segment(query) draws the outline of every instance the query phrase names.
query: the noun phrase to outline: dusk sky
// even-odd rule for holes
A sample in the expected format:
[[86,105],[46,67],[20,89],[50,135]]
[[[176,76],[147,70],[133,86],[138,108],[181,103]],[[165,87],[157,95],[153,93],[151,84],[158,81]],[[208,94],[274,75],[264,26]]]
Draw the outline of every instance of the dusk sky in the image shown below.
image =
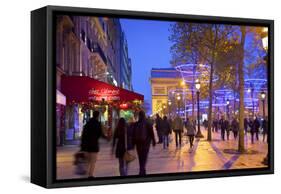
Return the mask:
[[132,78],[134,91],[143,94],[146,100],[151,104],[151,87],[149,81],[151,68],[161,68],[170,67],[170,63],[171,57],[170,51],[171,43],[168,39],[170,33],[169,32],[170,22],[156,21],[147,20],[125,19],[120,19],[121,24],[126,36],[128,43],[129,56],[132,61]]

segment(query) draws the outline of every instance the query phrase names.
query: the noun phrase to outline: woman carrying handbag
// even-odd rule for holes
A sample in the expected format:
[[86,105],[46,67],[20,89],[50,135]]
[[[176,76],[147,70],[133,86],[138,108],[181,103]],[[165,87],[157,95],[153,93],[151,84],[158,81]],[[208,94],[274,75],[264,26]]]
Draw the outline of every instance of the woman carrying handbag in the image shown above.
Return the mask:
[[112,151],[113,151],[117,140],[117,142],[115,154],[116,158],[118,158],[119,162],[119,168],[120,176],[127,176],[128,166],[129,162],[133,161],[135,158],[133,155],[128,152],[128,143],[127,126],[126,122],[124,118],[120,118],[118,122],[117,126],[114,133],[113,140],[113,147]]

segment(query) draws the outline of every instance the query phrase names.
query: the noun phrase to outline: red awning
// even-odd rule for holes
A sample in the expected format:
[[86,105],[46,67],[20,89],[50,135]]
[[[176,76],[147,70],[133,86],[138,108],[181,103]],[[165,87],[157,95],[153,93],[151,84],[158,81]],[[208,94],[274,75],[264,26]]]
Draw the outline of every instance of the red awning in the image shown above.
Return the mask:
[[78,103],[93,101],[102,101],[103,98],[106,101],[130,101],[139,100],[144,101],[144,96],[140,94],[111,85],[107,83],[96,80],[95,79],[83,76],[62,76],[61,81],[61,86],[62,92],[65,96],[68,104],[73,102]]

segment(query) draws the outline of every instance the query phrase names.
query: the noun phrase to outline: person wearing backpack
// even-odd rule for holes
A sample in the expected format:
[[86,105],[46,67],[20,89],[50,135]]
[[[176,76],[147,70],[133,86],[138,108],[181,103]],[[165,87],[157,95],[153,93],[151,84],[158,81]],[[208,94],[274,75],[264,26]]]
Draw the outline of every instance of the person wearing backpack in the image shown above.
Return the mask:
[[146,175],[146,164],[149,151],[151,142],[152,142],[153,148],[156,144],[152,125],[151,123],[147,121],[144,111],[140,111],[138,120],[135,124],[133,132],[133,142],[136,147],[139,163],[139,175]]

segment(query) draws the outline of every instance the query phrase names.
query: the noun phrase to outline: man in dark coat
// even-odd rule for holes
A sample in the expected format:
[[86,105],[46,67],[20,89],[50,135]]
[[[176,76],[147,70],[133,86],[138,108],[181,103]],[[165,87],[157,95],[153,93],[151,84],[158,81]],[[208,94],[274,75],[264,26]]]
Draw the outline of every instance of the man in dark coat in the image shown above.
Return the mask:
[[234,117],[231,123],[231,127],[234,137],[235,141],[237,138],[237,137],[239,129],[239,124],[236,118]]
[[260,122],[258,118],[256,116],[253,125],[254,123],[254,131],[256,135],[256,140],[258,141],[259,140],[259,136]]
[[164,115],[162,126],[163,134],[162,138],[163,142],[163,149],[167,149],[165,148],[169,147],[169,134],[171,134],[172,130],[171,132],[171,127],[169,122],[166,115],[165,117]]
[[85,125],[83,129],[81,140],[81,151],[87,152],[88,158],[88,172],[89,178],[95,177],[94,176],[94,172],[95,164],[97,159],[97,155],[99,151],[99,145],[98,141],[99,139],[102,135],[102,128],[101,124],[98,120],[99,116],[99,112],[98,111],[94,111],[93,116]]
[[156,121],[155,119],[156,129],[159,141],[158,142],[159,144],[162,143],[162,138],[163,134],[162,129],[162,124],[163,120],[162,119],[159,115],[160,114],[156,114]]
[[154,136],[153,128],[150,122],[147,121],[144,111],[140,111],[139,114],[139,119],[135,124],[133,132],[133,142],[136,147],[139,163],[139,175],[146,175],[146,164],[150,146],[151,142],[152,142],[153,147],[156,144]]
[[254,122],[252,118],[250,118],[248,125],[250,128],[251,138],[251,142],[253,145],[254,141],[254,135],[255,133]]
[[247,118],[244,118],[244,130],[246,135],[247,133],[248,129],[247,131],[249,124],[249,122]]
[[215,118],[213,121],[212,128],[212,132],[215,132],[213,131],[218,132],[218,120]]
[[225,138],[225,131],[228,130],[229,126],[229,122],[226,120],[225,120],[224,116],[222,116],[219,122],[219,123],[221,130],[221,137],[224,142]]

